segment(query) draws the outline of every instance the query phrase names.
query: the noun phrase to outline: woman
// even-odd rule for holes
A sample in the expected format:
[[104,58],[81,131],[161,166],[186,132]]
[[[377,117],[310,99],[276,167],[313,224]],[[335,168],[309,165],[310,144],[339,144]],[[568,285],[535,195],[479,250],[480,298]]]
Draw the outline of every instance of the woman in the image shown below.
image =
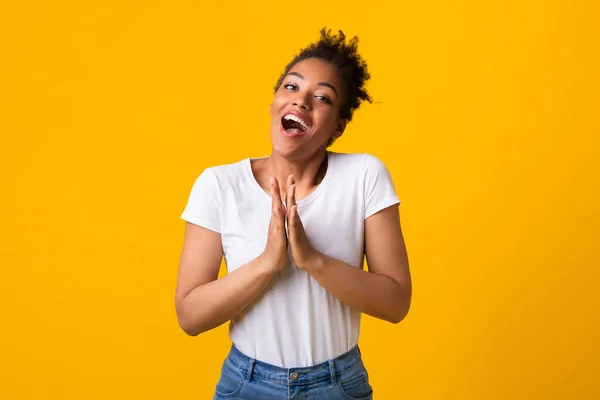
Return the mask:
[[[324,29],[319,40],[301,51],[285,69],[276,86],[274,98],[270,108],[272,152],[269,157],[243,160],[237,163],[206,168],[194,184],[182,217],[187,223],[176,292],[176,309],[181,328],[190,335],[196,335],[230,321],[231,350],[223,365],[214,399],[372,399],[372,390],[358,347],[361,312],[396,324],[408,314],[412,291],[407,256],[399,220],[399,201],[386,166],[373,155],[335,153],[326,149],[340,136],[362,101],[371,101],[363,85],[370,78],[365,63],[357,52],[357,37],[347,43],[343,32],[333,35]],[[226,262],[229,274],[217,280],[222,255]],[[365,254],[369,271],[362,269]]]

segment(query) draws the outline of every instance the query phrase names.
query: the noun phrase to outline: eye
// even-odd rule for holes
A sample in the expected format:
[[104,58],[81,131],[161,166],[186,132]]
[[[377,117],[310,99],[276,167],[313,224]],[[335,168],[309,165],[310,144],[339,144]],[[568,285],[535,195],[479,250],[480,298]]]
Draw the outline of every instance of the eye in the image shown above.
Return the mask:
[[298,87],[294,84],[289,83],[284,85],[284,88],[288,90],[296,90],[297,88]]
[[331,104],[331,102],[327,97],[319,95],[316,95],[318,96],[314,96],[321,101],[322,101],[328,104]]

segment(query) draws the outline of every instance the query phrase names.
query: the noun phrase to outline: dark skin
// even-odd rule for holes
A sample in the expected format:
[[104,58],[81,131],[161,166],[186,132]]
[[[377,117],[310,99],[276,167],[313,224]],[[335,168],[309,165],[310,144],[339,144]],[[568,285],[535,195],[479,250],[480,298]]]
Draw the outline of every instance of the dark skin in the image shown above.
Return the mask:
[[[287,251],[282,244],[287,239],[292,257],[296,266],[307,271],[326,289],[345,303],[373,316],[393,322],[398,322],[404,318],[410,306],[412,287],[406,250],[399,219],[399,209],[396,204],[381,211],[365,220],[365,250],[369,267],[369,272],[358,269],[316,251],[309,241],[298,213],[296,202],[310,194],[320,183],[326,170],[326,147],[330,138],[340,138],[347,123],[338,116],[343,100],[340,72],[332,64],[316,59],[307,59],[294,66],[276,93],[271,109],[272,120],[271,131],[273,149],[271,157],[253,163],[253,172],[257,180],[271,195],[273,206],[272,226],[288,221],[288,237],[282,229],[269,237],[267,245],[271,260],[282,260],[283,252]],[[311,126],[303,136],[290,138],[281,132],[281,118],[290,111],[300,111]]]
[[[265,250],[256,258],[218,280],[218,272],[223,253],[220,233],[187,222],[184,245],[181,256],[176,294],[176,304],[178,320],[183,330],[193,336],[220,325],[242,312],[267,286],[269,282],[286,264],[288,243],[295,266],[305,270],[329,292],[347,305],[371,316],[396,323],[405,317],[410,307],[412,287],[407,255],[400,223],[398,205],[391,206],[365,219],[365,251],[369,268],[368,272],[317,252],[308,240],[295,203],[308,196],[321,182],[326,172],[327,144],[330,138],[340,138],[347,123],[338,116],[344,99],[339,71],[332,64],[314,59],[305,59],[292,68],[275,95],[271,108],[272,121],[271,126],[272,152],[271,157],[253,162],[252,169],[256,180],[271,196],[271,218]],[[310,125],[303,135],[285,135],[281,129],[281,119],[287,112],[296,112]],[[285,224],[287,218],[289,237],[286,237]]]
[[[330,138],[339,138],[343,133],[347,122],[338,116],[343,100],[342,82],[340,74],[336,67],[327,62],[316,59],[306,59],[293,66],[275,94],[270,108],[271,118],[271,129],[272,153],[270,157],[253,162],[252,167],[256,180],[266,191],[270,192],[270,177],[275,176],[279,184],[281,197],[286,198],[288,175],[294,175],[296,187],[296,200],[301,199],[309,195],[318,185],[326,173],[326,148]],[[290,111],[299,112],[305,117],[310,126],[306,133],[300,137],[290,138],[281,133],[281,118]]]

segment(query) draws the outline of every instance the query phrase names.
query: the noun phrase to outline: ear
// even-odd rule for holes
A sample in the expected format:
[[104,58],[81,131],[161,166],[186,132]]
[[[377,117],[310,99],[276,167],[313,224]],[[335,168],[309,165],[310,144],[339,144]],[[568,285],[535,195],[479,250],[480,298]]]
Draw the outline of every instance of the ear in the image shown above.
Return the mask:
[[334,139],[337,139],[342,136],[345,130],[347,123],[348,122],[344,119],[340,119],[337,124],[336,129],[333,136]]

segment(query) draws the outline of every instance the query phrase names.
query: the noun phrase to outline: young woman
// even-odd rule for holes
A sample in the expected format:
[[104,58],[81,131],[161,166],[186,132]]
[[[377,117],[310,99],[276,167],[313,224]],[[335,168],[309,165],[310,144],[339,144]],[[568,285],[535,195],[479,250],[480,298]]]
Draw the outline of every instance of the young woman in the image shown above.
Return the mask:
[[[372,390],[358,347],[361,312],[397,324],[407,315],[411,303],[412,287],[406,250],[400,224],[398,198],[386,166],[373,155],[335,153],[327,149],[340,136],[362,101],[371,101],[364,86],[369,77],[365,63],[357,51],[357,37],[347,42],[343,31],[335,35],[324,29],[319,40],[301,51],[286,67],[276,86],[270,110],[272,151],[270,157],[245,159],[235,163],[206,168],[195,181],[182,217],[187,222],[176,292],[176,311],[181,328],[190,335],[196,335],[230,321],[231,350],[223,364],[214,399],[372,399]],[[224,255],[229,274],[217,280],[219,265]],[[362,268],[365,255],[368,263],[368,272]]]

